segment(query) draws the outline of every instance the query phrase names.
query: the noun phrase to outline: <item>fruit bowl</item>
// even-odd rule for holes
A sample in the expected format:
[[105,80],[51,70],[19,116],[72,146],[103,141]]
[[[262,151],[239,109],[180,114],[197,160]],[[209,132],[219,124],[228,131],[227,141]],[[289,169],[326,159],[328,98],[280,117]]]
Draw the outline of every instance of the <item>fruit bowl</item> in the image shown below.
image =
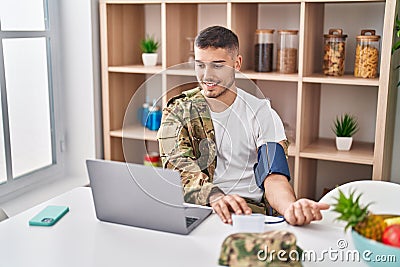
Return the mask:
[[365,237],[361,235],[354,230],[352,230],[351,233],[353,240],[354,245],[360,254],[360,259],[364,260],[368,265],[373,267],[388,266],[396,266],[396,267],[400,266],[400,248],[395,247],[387,245],[382,243]]

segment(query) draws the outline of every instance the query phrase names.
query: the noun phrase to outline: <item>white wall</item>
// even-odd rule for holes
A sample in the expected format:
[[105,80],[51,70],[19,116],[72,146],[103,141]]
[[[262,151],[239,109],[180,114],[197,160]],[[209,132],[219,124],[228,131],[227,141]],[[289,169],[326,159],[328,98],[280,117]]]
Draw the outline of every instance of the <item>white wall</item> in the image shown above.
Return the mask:
[[94,157],[96,152],[95,149],[95,103],[94,87],[96,80],[94,80],[93,59],[92,26],[92,5],[91,0],[69,0],[67,1],[60,1],[61,47],[60,56],[62,64],[62,79],[65,119],[66,162],[67,174],[71,176],[86,177],[85,159]]
[[[198,32],[210,26],[217,25],[226,26],[227,22],[227,12],[226,5],[224,4],[202,4],[198,6],[198,19],[197,23],[198,27]],[[187,36],[190,37],[196,37],[194,36]]]

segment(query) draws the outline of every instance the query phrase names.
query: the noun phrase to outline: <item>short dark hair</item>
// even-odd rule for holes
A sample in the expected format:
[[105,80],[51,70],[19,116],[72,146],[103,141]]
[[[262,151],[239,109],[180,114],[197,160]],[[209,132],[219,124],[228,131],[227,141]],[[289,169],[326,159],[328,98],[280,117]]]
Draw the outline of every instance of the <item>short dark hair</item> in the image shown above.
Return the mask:
[[222,48],[230,50],[232,52],[237,52],[238,54],[239,48],[239,43],[238,38],[236,34],[230,30],[224,27],[220,26],[211,26],[204,29],[196,36],[195,43],[196,47],[203,49],[211,47],[214,48]]

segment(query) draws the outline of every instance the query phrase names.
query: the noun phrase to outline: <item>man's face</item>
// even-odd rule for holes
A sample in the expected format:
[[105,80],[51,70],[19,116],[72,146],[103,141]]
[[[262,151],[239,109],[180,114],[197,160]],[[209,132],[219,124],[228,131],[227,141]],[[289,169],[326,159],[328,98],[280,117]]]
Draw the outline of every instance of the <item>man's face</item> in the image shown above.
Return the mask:
[[241,57],[226,49],[220,48],[211,48],[213,47],[202,49],[195,46],[195,68],[197,79],[201,86],[206,97],[217,98],[227,92],[227,90],[232,89],[235,83],[235,70],[239,70],[241,65]]

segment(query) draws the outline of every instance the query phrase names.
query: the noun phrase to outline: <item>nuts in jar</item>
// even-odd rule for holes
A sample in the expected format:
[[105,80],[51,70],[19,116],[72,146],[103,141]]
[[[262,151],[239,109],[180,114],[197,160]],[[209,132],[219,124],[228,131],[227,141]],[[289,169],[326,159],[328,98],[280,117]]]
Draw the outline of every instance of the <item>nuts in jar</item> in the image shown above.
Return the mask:
[[345,50],[346,41],[347,35],[342,35],[342,29],[330,29],[328,34],[324,36],[324,50],[323,67],[323,71],[325,75],[332,76],[341,76],[344,74]]

